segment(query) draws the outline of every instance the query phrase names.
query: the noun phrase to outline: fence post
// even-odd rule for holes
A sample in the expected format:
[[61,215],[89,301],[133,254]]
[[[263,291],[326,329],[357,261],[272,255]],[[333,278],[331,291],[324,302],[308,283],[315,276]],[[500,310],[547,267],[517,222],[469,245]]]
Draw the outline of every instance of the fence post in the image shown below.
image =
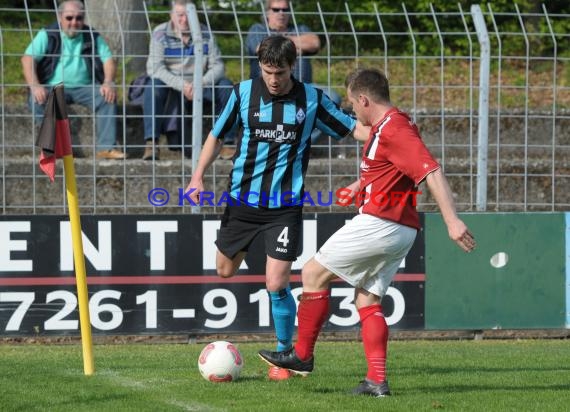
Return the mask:
[[388,65],[388,45],[385,32],[384,31],[379,12],[376,3],[373,4],[375,14],[380,31],[383,42],[384,48],[384,71],[385,75],[389,78]]
[[445,158],[446,151],[445,144],[445,105],[445,47],[443,37],[440,29],[435,11],[431,2],[430,5],[430,10],[432,15],[440,46],[440,57],[439,61],[440,65],[440,113],[441,135],[441,162],[444,171],[446,162]]
[[514,4],[521,29],[522,33],[524,37],[526,54],[525,52],[525,96],[524,119],[524,207],[523,211],[527,211],[528,205],[528,135],[529,113],[529,89],[530,85],[529,83],[530,61],[530,43],[521,13],[517,4]]
[[331,52],[330,48],[331,46],[330,36],[328,32],[327,28],[322,9],[321,8],[320,3],[317,2],[317,8],[321,22],[323,30],[323,34],[325,38],[326,56],[327,67],[330,69],[327,72],[327,92],[330,96],[331,90],[331,72],[330,68],[332,67]]
[[[473,120],[474,116],[473,103],[474,88],[473,75],[474,60],[473,55],[473,42],[470,33],[470,29],[467,23],[463,9],[459,3],[458,6],[461,16],[469,46],[469,123],[469,138],[468,142],[469,146],[469,159],[473,159]],[[474,204],[473,183],[474,166],[470,160],[469,171],[469,201],[470,209],[472,209]]]
[[490,43],[486,25],[481,9],[479,5],[471,5],[471,12],[474,22],[481,50],[480,57],[479,107],[478,128],[477,178],[477,184],[476,207],[476,211],[485,211],[487,207],[487,184],[488,176],[487,172],[488,150],[488,135],[489,87],[490,65]]
[[417,122],[417,106],[416,102],[417,90],[417,47],[416,40],[414,34],[413,29],[406,7],[404,3],[402,3],[402,7],[405,17],[408,29],[413,45],[413,63],[412,61],[413,69],[413,77],[412,82],[413,88],[412,117],[414,122]]
[[495,210],[500,211],[500,185],[501,167],[500,160],[501,138],[501,92],[500,88],[502,83],[502,42],[498,26],[494,16],[491,4],[487,5],[490,14],[490,18],[493,26],[497,43],[497,63],[496,67],[497,77],[496,82],[497,86],[496,115],[495,113],[496,121],[495,131],[496,141],[496,154],[495,161],[496,165],[495,170]]
[[[6,169],[5,142],[5,117],[4,113],[5,101],[5,89],[3,86],[0,91],[0,121],[1,119],[0,132],[1,136],[0,141],[1,149],[0,153],[1,169],[1,178],[0,182],[2,187],[2,214],[6,214],[6,180],[5,173]],[[5,84],[4,77],[4,43],[2,30],[4,29],[0,25],[0,80],[1,84]]]
[[556,129],[557,107],[557,72],[558,50],[558,46],[556,38],[548,13],[544,4],[542,4],[543,10],[549,31],[553,44],[553,81],[552,88],[553,92],[552,115],[552,148],[551,152],[552,166],[552,172],[551,205],[551,211],[555,212],[554,203],[556,192],[556,182],[555,175],[556,171],[555,167],[556,149]]
[[[190,25],[192,41],[194,46],[195,64],[194,63],[193,86],[192,125],[192,172],[196,168],[202,145],[202,119],[203,109],[202,105],[203,97],[202,90],[203,68],[203,61],[204,57],[202,32],[195,5],[190,2],[187,6],[187,13]],[[199,213],[199,206],[191,208],[193,213]]]

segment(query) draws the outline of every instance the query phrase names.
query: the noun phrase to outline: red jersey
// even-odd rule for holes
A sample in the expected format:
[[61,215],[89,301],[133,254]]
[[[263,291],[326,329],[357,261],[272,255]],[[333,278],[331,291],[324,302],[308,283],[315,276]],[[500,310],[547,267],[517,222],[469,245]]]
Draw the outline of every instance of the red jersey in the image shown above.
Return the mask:
[[371,129],[370,135],[365,145],[360,166],[360,191],[356,201],[359,206],[359,213],[373,215],[419,229],[420,225],[419,218],[416,208],[417,198],[417,187],[431,171],[437,170],[440,166],[427,149],[422,140],[417,127],[406,113],[400,111],[395,107],[388,111],[383,119]]

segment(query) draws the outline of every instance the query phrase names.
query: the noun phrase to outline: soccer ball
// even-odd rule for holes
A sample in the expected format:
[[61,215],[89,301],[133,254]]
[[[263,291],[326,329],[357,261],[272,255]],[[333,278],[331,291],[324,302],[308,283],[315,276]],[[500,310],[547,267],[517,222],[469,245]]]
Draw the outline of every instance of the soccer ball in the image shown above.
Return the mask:
[[225,341],[216,341],[206,345],[201,352],[198,361],[198,367],[201,374],[206,380],[213,382],[230,382],[238,379],[243,366],[243,358],[236,346],[229,342]]

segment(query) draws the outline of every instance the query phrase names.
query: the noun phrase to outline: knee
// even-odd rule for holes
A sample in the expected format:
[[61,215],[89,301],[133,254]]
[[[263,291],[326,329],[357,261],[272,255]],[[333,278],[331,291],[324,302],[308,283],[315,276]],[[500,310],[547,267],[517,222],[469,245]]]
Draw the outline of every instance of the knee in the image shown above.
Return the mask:
[[322,290],[327,289],[331,280],[334,275],[314,259],[310,259],[303,267],[302,272],[302,279],[303,287],[308,290]]
[[279,291],[283,289],[287,286],[288,282],[287,280],[275,279],[267,279],[266,281],[266,285],[267,291],[274,292],[275,292]]
[[219,267],[217,268],[218,276],[225,279],[230,278],[234,275],[233,271],[223,267]]
[[217,273],[219,277],[224,278],[229,278],[235,275],[234,271],[231,267],[221,266],[217,266]]

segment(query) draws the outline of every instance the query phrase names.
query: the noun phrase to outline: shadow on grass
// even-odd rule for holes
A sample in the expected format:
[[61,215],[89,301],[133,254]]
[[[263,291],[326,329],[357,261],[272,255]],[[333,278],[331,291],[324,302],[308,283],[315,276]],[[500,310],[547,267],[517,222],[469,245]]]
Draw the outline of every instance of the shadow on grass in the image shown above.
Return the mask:
[[514,367],[471,367],[471,368],[462,366],[458,367],[432,367],[434,366],[424,367],[419,366],[412,368],[407,367],[399,368],[396,365],[393,370],[397,370],[398,374],[403,375],[418,375],[419,372],[423,375],[434,375],[457,374],[464,374],[470,372],[470,371],[475,374],[490,373],[505,373],[520,372],[534,374],[532,373],[545,372],[570,372],[570,366],[546,367],[542,367],[538,365],[530,368],[526,366]]
[[410,388],[400,388],[398,392],[411,394],[440,393],[446,394],[453,393],[486,392],[495,392],[499,391],[504,392],[524,392],[533,393],[547,391],[569,392],[570,388],[570,384],[554,384],[550,385],[548,384],[538,385],[534,383],[530,383],[526,385],[518,384],[512,386],[490,385],[464,384],[466,385],[451,385],[442,383],[438,386],[422,385],[414,386]]

